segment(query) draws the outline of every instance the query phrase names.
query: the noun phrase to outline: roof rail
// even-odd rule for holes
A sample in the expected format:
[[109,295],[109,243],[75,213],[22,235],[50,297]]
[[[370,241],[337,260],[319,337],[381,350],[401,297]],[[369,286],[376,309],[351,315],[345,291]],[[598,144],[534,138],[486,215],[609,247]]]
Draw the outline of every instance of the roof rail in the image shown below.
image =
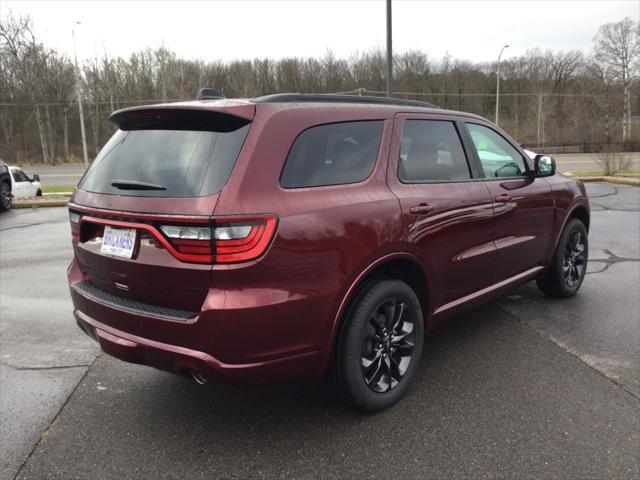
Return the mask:
[[395,98],[341,94],[311,94],[283,93],[263,96],[252,99],[251,102],[256,103],[296,103],[300,102],[309,103],[355,103],[385,105],[408,106],[428,108],[439,108],[430,103],[416,100],[411,100]]

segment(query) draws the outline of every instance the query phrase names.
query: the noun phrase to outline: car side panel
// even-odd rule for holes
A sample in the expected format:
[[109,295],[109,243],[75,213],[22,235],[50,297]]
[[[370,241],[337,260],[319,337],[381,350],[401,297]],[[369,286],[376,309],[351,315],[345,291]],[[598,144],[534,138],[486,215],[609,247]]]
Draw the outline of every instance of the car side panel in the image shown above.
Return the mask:
[[[474,180],[419,184],[407,184],[399,182],[397,173],[404,119],[441,120],[456,122],[459,118],[433,114],[402,114],[396,117],[387,177],[390,188],[399,199],[402,209],[403,224],[407,232],[408,251],[420,259],[429,280],[429,298],[432,309],[429,315],[439,307],[492,284],[496,249],[493,240],[493,207],[490,195],[484,182]],[[410,208],[424,203],[434,209],[426,214],[411,214]]]
[[[519,177],[485,177],[484,181],[494,202],[493,235],[497,252],[493,282],[501,282],[545,263],[546,255],[550,245],[554,222],[554,200],[550,185],[545,178],[537,178],[527,175]],[[478,153],[467,128],[468,123],[482,125],[501,137],[519,153],[529,172],[533,170],[533,165],[525,151],[505,132],[489,122],[475,120],[463,123],[467,133],[466,137],[474,160],[481,175],[485,175]]]
[[[214,329],[227,339],[226,347],[230,356],[251,354],[261,358],[329,348],[333,321],[353,279],[377,258],[405,249],[405,239],[400,217],[398,201],[386,186],[385,173],[393,120],[386,120],[374,170],[367,180],[353,184],[306,188],[284,189],[279,186],[279,178],[290,147],[297,135],[307,128],[319,124],[350,120],[380,119],[364,112],[344,110],[325,118],[326,109],[298,116],[295,111],[280,115],[261,114],[272,105],[259,105],[253,126],[260,136],[249,136],[247,141],[255,153],[244,163],[239,163],[222,193],[214,215],[233,215],[253,213],[275,213],[278,217],[278,229],[268,252],[257,262],[230,267],[214,266],[212,288],[225,298],[225,304],[236,302],[251,305],[256,302],[255,316],[217,318]],[[270,308],[257,308],[268,303]]]
[[544,264],[551,244],[554,224],[554,200],[550,185],[545,178],[525,178],[512,180],[490,180],[486,182],[493,198],[508,194],[510,200],[506,202],[494,202],[494,228],[495,242],[498,253],[494,281],[500,281],[523,272],[533,267]]

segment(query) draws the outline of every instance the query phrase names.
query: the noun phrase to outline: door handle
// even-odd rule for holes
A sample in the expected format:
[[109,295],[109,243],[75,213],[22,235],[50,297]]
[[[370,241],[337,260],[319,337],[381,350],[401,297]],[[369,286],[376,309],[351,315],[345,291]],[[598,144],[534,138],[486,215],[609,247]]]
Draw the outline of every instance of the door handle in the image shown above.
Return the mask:
[[429,213],[433,211],[434,207],[429,205],[425,203],[418,204],[420,205],[410,207],[409,212],[412,214],[425,214]]
[[510,201],[511,200],[511,196],[507,194],[500,194],[496,196],[495,197],[495,201],[498,202],[505,203]]

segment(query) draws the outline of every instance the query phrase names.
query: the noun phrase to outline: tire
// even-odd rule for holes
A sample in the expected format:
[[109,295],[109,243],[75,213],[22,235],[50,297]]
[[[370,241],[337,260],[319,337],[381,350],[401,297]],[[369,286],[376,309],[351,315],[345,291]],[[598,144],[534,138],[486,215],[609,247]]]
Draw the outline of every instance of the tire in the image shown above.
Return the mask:
[[6,211],[11,208],[12,198],[10,190],[10,186],[5,182],[1,182],[0,185],[0,211]]
[[561,236],[551,264],[543,276],[536,280],[538,288],[546,295],[553,297],[566,298],[573,296],[580,289],[586,273],[588,258],[588,238],[585,226],[579,219],[574,218],[568,222]]
[[39,188],[36,193],[36,197],[40,197],[42,196],[42,192]]
[[423,315],[421,305],[413,289],[401,280],[376,280],[366,285],[352,303],[345,317],[336,346],[333,364],[333,378],[339,392],[346,402],[360,409],[371,411],[384,410],[399,401],[408,392],[420,362],[424,339]]

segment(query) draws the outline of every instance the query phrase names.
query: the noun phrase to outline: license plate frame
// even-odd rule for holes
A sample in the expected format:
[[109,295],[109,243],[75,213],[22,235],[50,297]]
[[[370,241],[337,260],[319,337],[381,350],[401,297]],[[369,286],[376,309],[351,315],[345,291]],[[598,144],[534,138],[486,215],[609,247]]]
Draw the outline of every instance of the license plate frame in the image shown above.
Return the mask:
[[131,259],[136,245],[137,233],[136,229],[113,227],[105,224],[100,253],[118,257]]

